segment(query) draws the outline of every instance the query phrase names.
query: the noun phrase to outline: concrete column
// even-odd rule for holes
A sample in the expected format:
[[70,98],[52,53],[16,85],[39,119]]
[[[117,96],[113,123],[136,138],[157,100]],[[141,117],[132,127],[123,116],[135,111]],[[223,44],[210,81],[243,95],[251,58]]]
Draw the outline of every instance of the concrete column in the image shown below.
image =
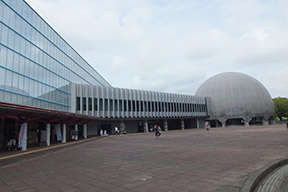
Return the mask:
[[50,146],[50,137],[51,125],[52,124],[48,123],[46,125],[46,142],[47,146]]
[[87,124],[84,124],[83,127],[83,138],[86,139],[87,139]]
[[197,127],[198,130],[200,127],[199,123],[199,119],[196,119]]
[[78,124],[75,124],[75,132],[77,133],[74,138],[77,142],[78,138]]
[[62,130],[63,134],[62,139],[62,143],[66,143],[66,124],[63,124],[63,132]]
[[245,127],[249,127],[249,121],[245,121],[244,125],[245,123]]
[[124,121],[120,121],[120,129],[119,127],[120,133],[123,133],[125,129],[125,126]]
[[144,120],[144,132],[146,133],[150,132],[148,130],[148,121],[146,120]]
[[164,121],[164,131],[168,131],[168,120],[166,118]]
[[185,130],[185,124],[184,119],[181,119],[181,130]]
[[27,137],[28,139],[27,135],[28,129],[28,124],[27,123],[24,123],[21,125],[21,129],[24,129],[22,130],[23,132],[23,140],[22,147],[21,151],[26,151],[27,149]]

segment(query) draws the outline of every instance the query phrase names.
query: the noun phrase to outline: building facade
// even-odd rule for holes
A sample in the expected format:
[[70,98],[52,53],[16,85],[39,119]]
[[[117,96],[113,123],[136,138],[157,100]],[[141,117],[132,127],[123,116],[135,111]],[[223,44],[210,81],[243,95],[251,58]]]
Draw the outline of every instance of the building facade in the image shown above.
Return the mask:
[[0,149],[5,149],[8,141],[16,137],[22,150],[26,150],[28,146],[39,145],[44,143],[48,145],[52,142],[65,142],[70,139],[78,140],[80,136],[86,138],[91,135],[97,135],[102,129],[113,134],[113,127],[119,126],[121,131],[134,132],[143,131],[155,123],[162,125],[166,130],[171,129],[197,128],[204,127],[205,118],[209,115],[209,99],[205,97],[117,88],[113,87],[87,62],[42,18],[23,0],[0,0],[0,117]]

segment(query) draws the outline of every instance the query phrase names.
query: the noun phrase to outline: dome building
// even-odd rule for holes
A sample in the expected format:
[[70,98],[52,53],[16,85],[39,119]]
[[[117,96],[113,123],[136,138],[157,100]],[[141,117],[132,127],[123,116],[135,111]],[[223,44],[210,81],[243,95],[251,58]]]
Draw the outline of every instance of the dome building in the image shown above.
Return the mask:
[[200,96],[210,97],[210,103],[209,107],[210,115],[207,120],[210,122],[211,126],[216,126],[243,125],[248,126],[252,124],[258,124],[260,123],[266,125],[270,123],[274,116],[274,107],[272,99],[269,93],[265,87],[258,81],[252,77],[248,75],[242,73],[234,72],[226,72],[214,76],[205,81],[198,89],[195,95]]

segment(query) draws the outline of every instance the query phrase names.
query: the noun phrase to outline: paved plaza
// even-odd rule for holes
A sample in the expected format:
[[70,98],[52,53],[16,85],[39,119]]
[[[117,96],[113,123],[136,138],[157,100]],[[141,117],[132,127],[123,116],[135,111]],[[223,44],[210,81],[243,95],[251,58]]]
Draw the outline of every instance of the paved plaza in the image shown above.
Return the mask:
[[156,139],[152,133],[146,134],[142,133],[136,134],[104,137],[53,150],[49,150],[29,158],[22,156],[20,161],[5,165],[0,168],[0,191],[22,191],[26,192],[39,191],[92,191],[125,192],[129,191],[136,192],[179,192],[212,192],[238,192],[249,175],[269,162],[288,156],[288,130],[283,126],[256,126],[252,127],[219,128],[208,131],[204,129],[194,129],[163,132],[161,139]]

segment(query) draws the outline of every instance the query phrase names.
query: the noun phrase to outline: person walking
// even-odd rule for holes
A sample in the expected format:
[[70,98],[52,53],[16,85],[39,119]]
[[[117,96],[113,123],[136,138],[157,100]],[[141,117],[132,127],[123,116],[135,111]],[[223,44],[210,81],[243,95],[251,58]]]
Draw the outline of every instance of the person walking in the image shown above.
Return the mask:
[[162,133],[162,129],[161,129],[160,125],[157,126],[158,132],[158,137],[160,137]]
[[116,125],[115,130],[115,134],[119,135],[120,132],[119,131],[118,127]]
[[157,125],[154,126],[154,130],[156,138],[157,140],[159,136],[159,130]]
[[207,124],[206,129],[208,132],[209,130],[209,124]]

